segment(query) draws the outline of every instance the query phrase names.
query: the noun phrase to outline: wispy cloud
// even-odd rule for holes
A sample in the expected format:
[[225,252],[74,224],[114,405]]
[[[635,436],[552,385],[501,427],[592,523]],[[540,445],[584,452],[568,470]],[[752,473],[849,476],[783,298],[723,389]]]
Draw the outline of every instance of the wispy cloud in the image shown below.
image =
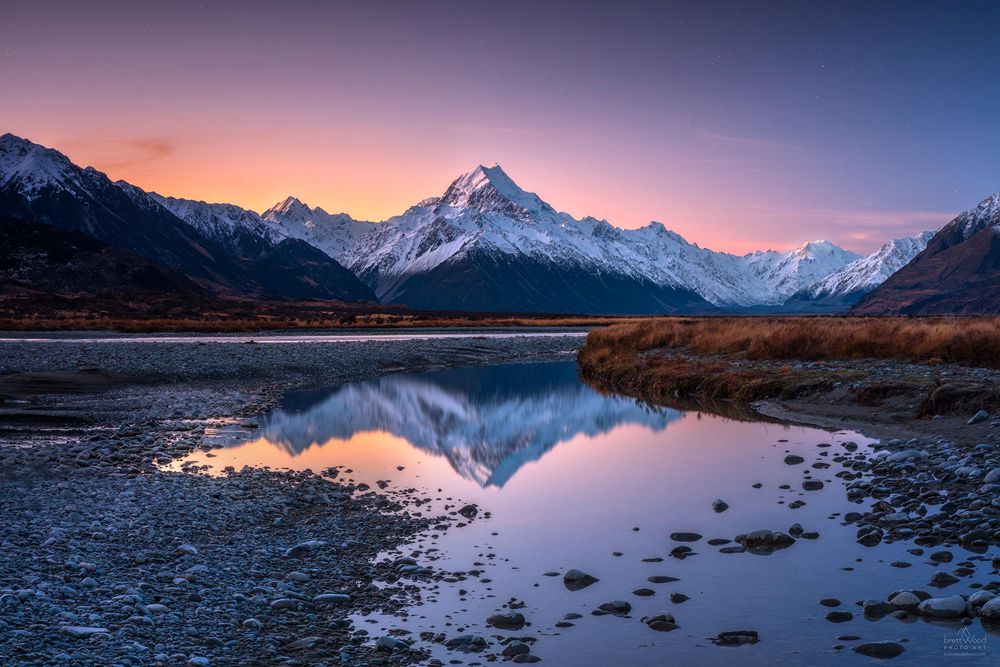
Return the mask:
[[805,154],[807,149],[794,144],[765,138],[733,135],[705,129],[693,129],[693,135],[698,141],[711,146],[749,152],[762,152],[788,154]]
[[909,210],[872,210],[793,207],[752,206],[752,210],[768,215],[777,220],[798,221],[851,229],[855,233],[866,233],[857,228],[873,231],[882,230],[920,229],[918,231],[939,228],[955,216],[957,212],[951,211]]
[[891,239],[913,235],[925,231],[936,231],[957,215],[952,211],[914,210],[909,209],[891,210],[874,210],[797,207],[780,207],[760,205],[746,207],[748,218],[765,222],[774,229],[783,230],[782,234],[795,235],[784,243],[777,243],[775,247],[792,247],[805,238],[826,238],[845,247],[861,252],[869,252]]
[[99,138],[67,141],[60,144],[71,156],[76,153],[88,155],[88,162],[103,170],[126,174],[142,172],[155,163],[170,157],[177,152],[179,143],[178,139],[161,136],[126,138]]

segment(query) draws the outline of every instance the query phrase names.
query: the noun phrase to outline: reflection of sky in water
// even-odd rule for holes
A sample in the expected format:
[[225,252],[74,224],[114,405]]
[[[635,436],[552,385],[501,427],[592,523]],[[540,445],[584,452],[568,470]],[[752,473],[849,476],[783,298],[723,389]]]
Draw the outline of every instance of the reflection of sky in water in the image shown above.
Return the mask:
[[[940,593],[926,585],[937,566],[906,551],[914,545],[902,542],[869,549],[854,543],[854,527],[841,525],[837,514],[867,508],[847,502],[834,458],[844,441],[871,442],[855,434],[762,423],[737,422],[705,414],[649,410],[629,400],[601,396],[578,382],[572,362],[452,370],[398,377],[291,395],[264,420],[258,439],[191,458],[217,468],[255,464],[318,470],[334,465],[354,469],[349,476],[360,481],[392,480],[392,488],[417,487],[433,498],[477,502],[494,517],[413,544],[415,549],[440,548],[419,560],[442,570],[467,571],[482,563],[489,585],[472,580],[425,591],[425,602],[405,618],[377,617],[356,620],[376,637],[390,627],[455,634],[458,626],[486,635],[503,634],[485,627],[483,621],[512,596],[526,601],[524,612],[533,625],[520,633],[542,638],[533,650],[549,664],[578,666],[692,664],[757,664],[818,665],[869,662],[837,640],[838,635],[859,635],[866,641],[908,639],[905,653],[892,664],[940,664],[945,639],[956,637],[957,625],[864,620],[854,602],[916,587],[938,594],[971,593],[968,579]],[[795,521],[822,534],[818,541],[803,540],[773,556],[722,555],[704,541],[761,528],[785,531]],[[713,647],[704,638],[734,628],[759,630],[761,644],[735,649]],[[575,567],[595,574],[601,582],[570,594],[558,579],[540,575]],[[699,531],[706,539],[692,545],[698,555],[681,561],[668,556],[672,531]],[[846,624],[829,623],[818,599],[838,597],[856,617]],[[666,611],[675,615],[681,628],[671,633],[653,633],[638,619]],[[588,613],[604,601],[629,600],[633,618],[593,617]],[[1000,644],[990,635],[987,656],[957,659],[956,664],[998,664]],[[574,628],[556,629],[554,624],[568,611],[583,613]],[[821,491],[801,491],[806,473],[827,482]],[[660,573],[681,578],[671,585],[651,585],[645,578]],[[782,462],[788,451],[803,455],[805,464],[790,467]],[[719,515],[710,509],[714,498],[723,498],[732,508]],[[990,567],[980,563],[974,581],[990,581]],[[652,587],[657,595],[638,598],[631,590]],[[673,591],[692,598],[681,605],[669,601]],[[833,464],[827,471],[810,468],[817,460]],[[888,566],[897,559],[913,564],[904,570]],[[977,622],[969,631],[980,639],[985,633]],[[806,500],[802,509],[788,509],[789,501]],[[956,548],[956,563],[969,555]]]
[[526,462],[537,460],[556,445],[579,436],[598,436],[624,424],[636,424],[657,432],[681,416],[678,411],[645,407],[630,399],[601,396],[578,381],[573,362],[540,365],[528,364],[443,370],[415,376],[393,376],[334,388],[293,394],[263,421],[262,437],[294,456],[326,442],[350,440],[355,434],[377,432],[391,434],[428,453],[445,457],[459,474],[484,486],[502,487]]

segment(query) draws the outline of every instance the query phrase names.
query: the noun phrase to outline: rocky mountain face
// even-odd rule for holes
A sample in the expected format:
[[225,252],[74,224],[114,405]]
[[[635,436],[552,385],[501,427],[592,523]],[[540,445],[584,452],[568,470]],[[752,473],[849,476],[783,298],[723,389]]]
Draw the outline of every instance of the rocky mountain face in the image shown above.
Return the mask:
[[961,214],[938,231],[916,257],[857,303],[852,313],[870,315],[907,314],[967,314],[1000,312],[1000,194],[995,194],[981,202],[978,206]]
[[0,137],[0,215],[26,221],[45,223],[63,229],[75,231],[183,273],[217,293],[275,298],[330,299],[349,301],[374,301],[374,294],[351,273],[326,254],[302,241],[261,235],[243,224],[234,224],[229,238],[221,233],[223,222],[209,229],[208,217],[189,224],[161,203],[165,199],[154,197],[127,183],[110,181],[104,174],[92,168],[79,168],[61,153],[7,133]]
[[933,232],[924,232],[914,236],[891,240],[873,253],[852,262],[845,267],[792,296],[784,305],[790,310],[810,312],[835,312],[847,309],[906,265],[927,246],[928,241],[933,237]]

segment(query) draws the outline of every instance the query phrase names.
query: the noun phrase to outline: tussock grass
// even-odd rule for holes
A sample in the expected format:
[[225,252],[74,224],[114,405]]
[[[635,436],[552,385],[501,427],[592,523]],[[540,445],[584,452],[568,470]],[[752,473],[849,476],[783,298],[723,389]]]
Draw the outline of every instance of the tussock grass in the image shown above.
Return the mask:
[[[769,398],[795,398],[867,377],[863,366],[803,368],[792,363],[797,360],[818,361],[885,359],[925,363],[954,363],[1000,369],[1000,318],[920,318],[784,317],[717,317],[695,318],[674,317],[633,321],[591,331],[577,359],[584,379],[601,389],[625,393],[655,402],[672,404],[682,400],[747,402]],[[858,400],[876,403],[887,396],[907,392],[913,383],[899,382],[900,386],[872,388]]]
[[696,355],[727,355],[752,360],[778,359],[825,360],[876,358],[926,362],[958,363],[1000,369],[1000,317],[968,318],[756,317],[704,318],[671,318],[643,320],[620,324],[591,332],[587,338],[586,354],[595,360],[633,354],[655,349],[683,351]]

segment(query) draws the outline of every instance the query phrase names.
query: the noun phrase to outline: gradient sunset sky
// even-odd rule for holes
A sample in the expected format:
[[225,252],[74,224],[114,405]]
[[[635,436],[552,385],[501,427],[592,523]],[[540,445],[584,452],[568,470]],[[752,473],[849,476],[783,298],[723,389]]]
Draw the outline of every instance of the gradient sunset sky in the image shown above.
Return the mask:
[[655,219],[703,246],[736,252],[767,247],[786,249],[810,239],[827,238],[857,251],[870,251],[888,239],[942,226],[953,214],[1000,190],[1000,3],[992,2],[415,2],[145,2],[4,0],[0,20],[0,133],[8,131],[63,151],[75,161],[164,194],[233,203],[260,211],[290,194],[331,211],[379,221],[444,190],[452,178],[481,164],[499,162],[513,179],[561,210],[635,228]]

